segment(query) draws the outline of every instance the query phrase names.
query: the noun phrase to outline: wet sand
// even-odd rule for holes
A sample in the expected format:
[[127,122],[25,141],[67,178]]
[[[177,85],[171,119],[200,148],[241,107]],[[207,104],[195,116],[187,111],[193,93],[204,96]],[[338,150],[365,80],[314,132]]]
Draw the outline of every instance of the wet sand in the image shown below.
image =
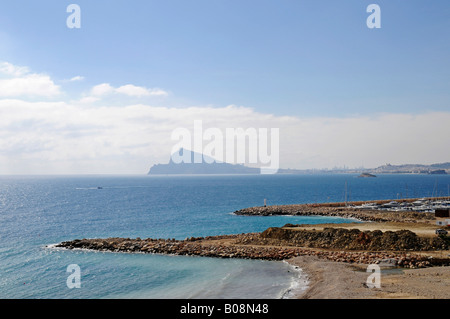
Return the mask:
[[403,299],[450,299],[450,267],[434,267],[419,269],[402,269],[386,270],[382,269],[381,274],[381,288],[369,288],[366,284],[367,278],[372,273],[366,272],[367,265],[357,265],[340,262],[329,261],[313,256],[300,256],[287,260],[293,265],[300,267],[307,275],[309,281],[309,285],[308,289],[296,298],[303,299]]

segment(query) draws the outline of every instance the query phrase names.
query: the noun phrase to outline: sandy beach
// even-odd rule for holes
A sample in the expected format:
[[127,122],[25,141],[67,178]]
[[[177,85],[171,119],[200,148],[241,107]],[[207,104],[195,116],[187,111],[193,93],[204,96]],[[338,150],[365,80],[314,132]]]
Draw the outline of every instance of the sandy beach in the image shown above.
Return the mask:
[[370,273],[366,272],[367,265],[358,265],[332,261],[321,259],[315,256],[298,256],[287,261],[293,265],[300,267],[307,275],[309,282],[309,286],[307,290],[296,298],[303,299],[422,299],[450,299],[450,267],[434,267],[418,269],[401,269],[381,270],[381,288],[371,288],[367,287],[366,282]]

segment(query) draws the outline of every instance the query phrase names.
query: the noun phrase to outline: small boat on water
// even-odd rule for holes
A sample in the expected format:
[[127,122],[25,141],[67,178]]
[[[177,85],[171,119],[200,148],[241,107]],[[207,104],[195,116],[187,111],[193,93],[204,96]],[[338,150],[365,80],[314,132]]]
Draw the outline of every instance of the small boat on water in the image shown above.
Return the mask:
[[369,173],[363,173],[358,176],[360,177],[375,177],[377,176]]

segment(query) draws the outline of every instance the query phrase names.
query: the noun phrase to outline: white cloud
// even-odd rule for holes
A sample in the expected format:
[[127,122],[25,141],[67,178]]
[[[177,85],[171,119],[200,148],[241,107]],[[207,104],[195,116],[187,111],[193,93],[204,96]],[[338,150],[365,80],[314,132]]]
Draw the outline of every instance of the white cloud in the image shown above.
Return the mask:
[[91,95],[98,96],[102,96],[113,93],[122,94],[129,96],[137,97],[150,96],[167,96],[168,94],[167,92],[161,89],[150,89],[143,87],[130,84],[125,85],[115,88],[108,83],[105,83],[94,86],[91,90]]
[[12,76],[19,76],[29,73],[29,69],[26,67],[20,66],[16,66],[8,62],[0,62],[0,73]]
[[36,74],[32,74],[24,76],[15,78],[7,79],[0,79],[0,96],[4,97],[27,96],[41,96],[50,97],[55,96],[60,94],[60,87],[53,82],[50,77],[46,75]]
[[100,96],[112,93],[113,91],[114,93],[114,89],[110,84],[106,83],[104,83],[94,86],[91,90],[91,95],[96,96]]
[[60,87],[54,83],[52,79],[47,75],[43,74],[31,73],[27,67],[16,66],[7,62],[2,62],[0,65],[0,72],[7,77],[0,79],[0,97],[38,96],[51,97],[61,94]]
[[153,89],[149,89],[148,92],[149,90],[149,95],[154,96],[168,96],[169,94],[168,92],[161,89],[155,88]]
[[75,102],[75,103],[79,102],[77,103],[86,104],[91,104],[100,100],[100,98],[95,96],[86,96],[88,97],[84,97]]
[[80,81],[84,80],[84,77],[82,76],[75,76],[70,79],[68,80],[71,82]]
[[146,96],[150,95],[150,93],[146,88],[132,85],[130,84],[119,87],[115,91],[118,93],[124,94],[130,96],[134,96],[138,97],[142,96]]

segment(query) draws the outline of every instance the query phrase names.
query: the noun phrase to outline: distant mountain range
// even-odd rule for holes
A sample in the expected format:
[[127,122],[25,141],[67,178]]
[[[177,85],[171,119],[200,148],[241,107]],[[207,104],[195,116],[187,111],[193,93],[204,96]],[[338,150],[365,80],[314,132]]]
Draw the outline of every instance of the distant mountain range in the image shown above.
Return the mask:
[[[187,162],[175,163],[172,155],[168,164],[157,164],[152,166],[147,175],[165,175],[198,174],[260,174],[260,169],[249,167],[239,164],[232,164],[214,161],[214,159],[198,153],[183,149],[179,149],[178,154],[174,154],[189,160]],[[309,174],[344,173],[350,173],[385,174],[396,174],[403,173],[426,174],[450,174],[450,162],[427,165],[417,164],[409,164],[395,165],[387,164],[371,169],[364,168],[356,169],[279,169],[277,174]],[[194,159],[201,158],[201,163],[195,163]]]

